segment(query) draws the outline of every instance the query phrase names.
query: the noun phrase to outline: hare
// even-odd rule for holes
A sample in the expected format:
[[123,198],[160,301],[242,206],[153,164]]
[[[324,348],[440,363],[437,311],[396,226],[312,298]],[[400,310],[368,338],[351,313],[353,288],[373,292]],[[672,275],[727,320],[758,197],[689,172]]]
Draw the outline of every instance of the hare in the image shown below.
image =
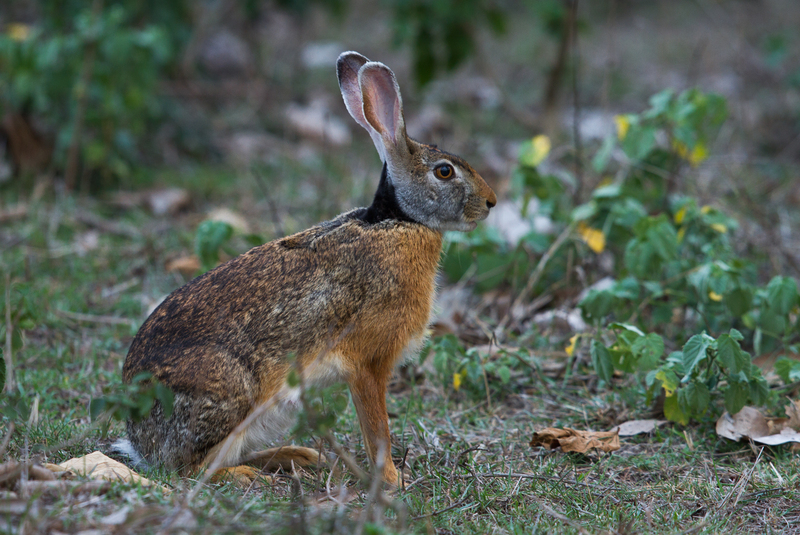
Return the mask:
[[[372,62],[357,52],[344,52],[337,60],[338,81],[348,113],[369,133],[384,165],[375,197],[370,207],[354,209],[299,233],[258,246],[208,272],[171,293],[140,327],[124,362],[123,379],[126,383],[145,370],[175,392],[173,412],[168,418],[159,403],[145,420],[127,422],[128,446],[145,461],[189,474],[209,466],[221,453],[222,472],[248,478],[259,474],[253,467],[239,466],[263,446],[280,438],[292,422],[299,404],[298,389],[286,383],[291,370],[298,369],[307,387],[346,382],[350,389],[371,465],[382,468],[381,478],[390,485],[398,485],[400,476],[392,460],[390,432],[386,404],[387,383],[397,363],[418,351],[424,340],[435,295],[435,282],[445,230],[473,230],[496,203],[495,193],[469,164],[459,157],[407,137],[400,92],[393,72],[382,63]],[[306,448],[283,448],[277,455],[304,465],[316,461]],[[248,426],[242,429],[241,422],[266,403]],[[223,442],[236,429],[238,434],[223,448]]]

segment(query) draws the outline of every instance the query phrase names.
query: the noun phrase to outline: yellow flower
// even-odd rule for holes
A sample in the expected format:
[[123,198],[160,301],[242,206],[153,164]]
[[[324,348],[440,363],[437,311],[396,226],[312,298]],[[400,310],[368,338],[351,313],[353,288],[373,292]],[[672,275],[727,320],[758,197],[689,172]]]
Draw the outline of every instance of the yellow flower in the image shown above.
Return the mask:
[[570,338],[570,343],[565,349],[565,351],[570,357],[573,356],[576,346],[577,341],[579,337],[580,336],[576,334]]
[[20,42],[27,40],[30,34],[30,26],[20,23],[12,23],[7,25],[7,31],[8,35],[11,39],[15,41]]
[[454,390],[458,391],[459,390],[462,383],[462,377],[460,373],[455,373],[453,376],[453,386]]
[[714,223],[710,225],[712,229],[718,232],[719,233],[724,234],[727,232],[727,228],[724,224],[718,223]]
[[723,296],[713,291],[709,291],[708,293],[708,297],[713,301],[718,302],[722,301],[723,297]]
[[685,218],[688,206],[684,206],[675,214],[674,219],[675,223],[679,225],[682,224],[682,223]]
[[577,225],[577,230],[580,235],[582,240],[596,253],[600,253],[604,251],[606,243],[605,237],[602,231],[597,229],[592,228],[582,222]]
[[703,161],[708,157],[708,152],[707,148],[704,143],[698,143],[694,148],[688,158],[688,160],[692,166],[696,166]]
[[528,142],[523,145],[521,151],[519,159],[520,163],[527,166],[534,167],[538,166],[547,156],[551,148],[551,141],[549,137],[545,135],[537,135]]
[[625,138],[629,130],[630,126],[630,119],[625,115],[617,115],[613,117],[616,124],[618,138],[621,142]]
[[713,209],[710,205],[706,205],[701,208],[700,212],[705,215],[706,214],[710,213]]

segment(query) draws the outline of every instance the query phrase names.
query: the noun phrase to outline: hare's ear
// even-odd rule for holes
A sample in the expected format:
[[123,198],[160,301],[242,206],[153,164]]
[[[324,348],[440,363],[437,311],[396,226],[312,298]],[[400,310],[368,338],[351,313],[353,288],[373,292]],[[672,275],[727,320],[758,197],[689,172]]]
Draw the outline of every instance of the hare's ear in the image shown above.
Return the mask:
[[402,101],[398,84],[392,71],[381,63],[369,62],[360,68],[358,75],[364,116],[367,122],[380,136],[386,155],[401,156],[409,151],[404,123]]
[[353,119],[369,133],[383,162],[386,161],[383,143],[379,133],[367,122],[364,115],[361,89],[359,85],[359,70],[369,61],[365,56],[353,51],[341,53],[337,61],[337,76],[341,93],[347,109]]

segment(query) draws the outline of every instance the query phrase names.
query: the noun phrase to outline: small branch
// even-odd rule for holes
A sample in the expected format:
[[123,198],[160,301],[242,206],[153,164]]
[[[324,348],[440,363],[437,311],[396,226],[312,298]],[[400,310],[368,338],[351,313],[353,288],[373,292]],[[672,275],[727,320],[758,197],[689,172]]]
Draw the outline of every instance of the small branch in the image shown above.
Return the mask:
[[97,323],[109,325],[134,325],[133,320],[112,316],[88,314],[66,311],[58,309],[53,309],[56,315],[69,319],[82,322]]
[[561,233],[540,259],[536,267],[530,276],[524,288],[518,295],[497,327],[495,331],[499,336],[505,328],[510,320],[512,312],[521,305],[523,300],[528,296],[538,282],[547,264],[555,253],[572,233],[577,223],[572,221]]
[[7,394],[11,394],[15,389],[14,365],[12,352],[13,348],[12,340],[13,334],[13,325],[11,321],[11,309],[10,296],[11,284],[10,273],[6,273],[5,290],[5,320],[6,334],[4,358],[5,359],[6,373],[5,390]]
[[580,109],[578,79],[578,74],[580,57],[578,49],[577,26],[577,22],[578,0],[568,0],[569,18],[569,25],[568,29],[570,37],[572,56],[572,81],[573,103],[573,139],[575,147],[576,176],[578,185],[572,199],[577,203],[580,193],[583,189],[583,180],[582,141],[580,131]]
[[[65,172],[65,186],[68,191],[72,191],[76,188],[81,133],[83,126],[89,91],[89,85],[93,71],[97,48],[97,36],[87,45],[80,76],[75,89],[76,97],[76,108],[71,142],[69,147]],[[103,0],[94,0],[92,7],[92,24],[96,23],[103,6]]]
[[434,512],[418,516],[412,518],[411,521],[414,521],[426,518],[431,518],[437,516],[461,506],[466,500],[467,495],[471,489],[471,486],[468,485],[461,497],[457,501],[451,505],[443,509],[435,511]]

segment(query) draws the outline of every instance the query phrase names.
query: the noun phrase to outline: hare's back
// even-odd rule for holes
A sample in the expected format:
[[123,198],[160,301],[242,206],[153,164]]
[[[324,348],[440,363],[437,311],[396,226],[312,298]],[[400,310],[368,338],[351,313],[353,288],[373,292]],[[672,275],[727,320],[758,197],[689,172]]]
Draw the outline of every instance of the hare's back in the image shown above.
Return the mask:
[[210,381],[223,383],[230,375],[251,377],[257,385],[267,378],[283,375],[290,365],[288,357],[302,358],[313,357],[345,338],[351,341],[362,335],[365,328],[404,332],[397,342],[424,328],[430,309],[441,235],[421,225],[391,222],[369,225],[358,219],[358,210],[300,233],[259,246],[199,277],[170,294],[148,319],[137,334],[128,354],[123,372],[124,378],[129,381],[138,371],[149,371],[173,388],[192,391],[206,388]]

